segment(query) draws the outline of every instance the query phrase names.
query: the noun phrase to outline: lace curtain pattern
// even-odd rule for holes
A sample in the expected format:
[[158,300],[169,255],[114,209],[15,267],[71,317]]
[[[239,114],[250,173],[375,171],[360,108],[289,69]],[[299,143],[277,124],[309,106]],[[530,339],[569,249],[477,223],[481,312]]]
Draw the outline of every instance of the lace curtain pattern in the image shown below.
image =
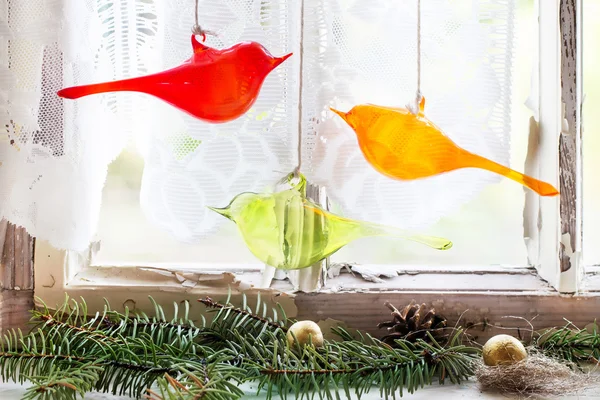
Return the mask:
[[[203,240],[231,222],[207,210],[206,206],[225,206],[238,192],[273,190],[275,183],[297,165],[298,125],[302,126],[302,167],[311,182],[325,186],[334,211],[353,217],[409,228],[426,228],[477,195],[486,185],[499,181],[499,177],[480,170],[463,170],[428,179],[408,182],[391,180],[375,172],[363,159],[352,131],[329,111],[330,106],[346,111],[359,102],[401,106],[414,100],[416,85],[416,0],[391,2],[383,0],[304,0],[303,20],[300,1],[274,0],[199,0],[200,24],[219,35],[207,37],[207,45],[222,48],[243,40],[260,41],[273,55],[295,54],[268,76],[253,109],[236,121],[215,125],[200,122],[150,96],[126,92],[89,96],[76,101],[63,101],[54,94],[60,87],[125,78],[163,70],[178,64],[191,56],[190,34],[194,19],[194,0],[0,0],[0,124],[0,216],[27,228],[29,232],[59,248],[83,250],[94,237],[107,166],[132,137],[146,159],[140,201],[147,218],[182,241],[193,243]],[[422,90],[427,99],[425,113],[461,146],[504,164],[509,164],[510,99],[514,12],[513,0],[474,0],[459,2],[422,0]],[[300,73],[302,77],[302,116],[298,109]],[[300,72],[301,31],[304,56]]]
[[[305,61],[305,104],[313,105],[302,115],[307,124],[304,164],[311,182],[327,187],[332,203],[337,204],[344,215],[410,229],[425,229],[445,215],[452,213],[479,193],[486,185],[500,181],[500,177],[486,171],[466,169],[422,180],[400,181],[387,178],[371,168],[362,155],[353,132],[347,124],[327,111],[330,106],[346,112],[356,104],[366,103],[402,107],[414,101],[417,84],[417,1],[307,1],[305,44],[312,45]],[[426,99],[425,114],[461,147],[504,164],[509,165],[510,143],[511,58],[513,41],[514,3],[508,0],[454,2],[447,0],[421,1],[421,90]]]

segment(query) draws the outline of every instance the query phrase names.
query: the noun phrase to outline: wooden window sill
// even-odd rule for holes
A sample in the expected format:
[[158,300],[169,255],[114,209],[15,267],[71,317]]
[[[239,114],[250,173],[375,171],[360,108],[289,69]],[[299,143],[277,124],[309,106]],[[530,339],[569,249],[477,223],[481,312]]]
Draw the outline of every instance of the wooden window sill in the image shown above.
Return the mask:
[[340,324],[351,329],[359,329],[377,336],[382,334],[376,324],[389,319],[389,311],[383,304],[388,301],[399,307],[414,301],[432,306],[453,325],[472,326],[470,332],[480,343],[492,335],[512,329],[512,334],[523,337],[530,328],[525,320],[512,317],[516,316],[533,321],[536,329],[565,325],[565,317],[578,326],[584,326],[596,319],[600,303],[600,296],[593,290],[576,296],[560,294],[541,279],[533,268],[493,266],[481,267],[445,267],[401,266],[395,267],[361,266],[375,272],[384,272],[392,277],[369,277],[377,282],[366,280],[358,274],[343,273],[327,281],[326,288],[318,293],[296,293],[288,281],[276,281],[268,288],[261,288],[262,272],[258,269],[247,269],[242,271],[221,267],[212,271],[186,267],[105,266],[69,267],[69,263],[80,264],[81,260],[75,256],[70,258],[57,252],[45,254],[38,249],[36,267],[45,272],[36,277],[36,295],[52,306],[62,303],[66,292],[73,298],[83,297],[91,310],[101,310],[106,298],[113,308],[122,310],[126,307],[152,314],[153,307],[147,296],[151,296],[168,310],[173,302],[191,301],[191,314],[200,315],[206,308],[196,300],[208,296],[224,302],[231,287],[233,304],[241,303],[241,292],[246,293],[250,305],[259,293],[262,300],[272,306],[276,303],[281,303],[289,317],[316,321],[326,326]]

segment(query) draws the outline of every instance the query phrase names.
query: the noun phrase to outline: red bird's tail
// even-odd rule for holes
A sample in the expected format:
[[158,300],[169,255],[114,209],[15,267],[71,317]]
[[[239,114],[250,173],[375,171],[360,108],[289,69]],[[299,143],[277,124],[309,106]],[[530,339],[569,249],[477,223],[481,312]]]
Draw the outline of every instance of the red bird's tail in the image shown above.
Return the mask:
[[68,99],[77,99],[88,95],[111,92],[124,91],[143,91],[145,77],[134,78],[121,80],[110,82],[101,83],[70,87],[59,90],[56,94],[60,97]]

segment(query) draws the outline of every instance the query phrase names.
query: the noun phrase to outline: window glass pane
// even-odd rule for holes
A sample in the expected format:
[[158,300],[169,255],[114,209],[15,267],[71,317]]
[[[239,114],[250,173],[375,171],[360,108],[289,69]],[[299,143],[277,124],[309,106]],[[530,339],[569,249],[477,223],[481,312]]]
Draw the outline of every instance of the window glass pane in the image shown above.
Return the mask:
[[[212,124],[198,120],[159,100],[146,95],[139,98],[147,108],[141,109],[120,102],[121,93],[111,95],[120,110],[128,114],[137,124],[131,128],[133,143],[109,168],[109,175],[105,189],[98,238],[102,243],[94,260],[95,264],[124,263],[145,264],[163,262],[174,264],[191,263],[207,266],[229,264],[260,265],[245,247],[234,224],[206,207],[225,207],[236,194],[246,191],[261,192],[292,170],[295,164],[297,97],[298,56],[285,61],[267,76],[256,101],[247,113],[232,122]],[[116,19],[115,28],[104,24],[97,32],[100,41],[111,34],[120,36],[123,40],[110,40],[124,47],[110,53],[116,57],[115,69],[129,71],[136,62],[152,60],[150,72],[158,72],[180,64],[192,55],[190,39],[194,16],[194,0],[136,0],[97,6],[99,10],[112,10],[111,19]],[[218,36],[208,35],[206,45],[219,49],[226,48],[242,41],[255,41],[261,44],[275,57],[287,55],[297,47],[298,8],[286,0],[261,1],[247,0],[218,1],[199,0],[199,22],[204,29],[217,32]],[[132,41],[127,27],[149,16],[148,8],[155,10],[154,20],[158,24],[156,44],[134,58],[128,56],[145,41]],[[232,82],[224,78],[210,83],[218,86],[204,90],[225,90]]]
[[95,256],[93,262],[98,265],[118,265],[125,264],[146,265],[159,263],[204,265],[209,267],[211,263],[224,264],[259,264],[248,250],[239,236],[233,224],[224,224],[219,232],[193,244],[182,242],[150,221],[145,215],[140,205],[140,192],[143,173],[144,160],[133,143],[109,166],[108,175],[103,194],[98,237],[101,241],[100,251]]
[[[347,110],[354,104],[372,101],[383,105],[402,106],[411,100],[416,82],[414,4],[361,0],[354,2],[335,0],[325,2],[307,1],[306,56],[304,79],[304,168],[312,181],[329,186],[334,212],[402,227],[399,210],[414,219],[413,225],[432,235],[448,237],[455,243],[451,251],[436,251],[417,244],[385,238],[362,239],[335,254],[334,261],[392,264],[485,265],[527,265],[523,234],[524,189],[519,184],[484,171],[469,169],[430,179],[420,198],[407,196],[399,188],[403,186],[353,168],[356,163],[364,164],[354,139],[338,141],[326,131],[334,126],[338,135],[349,134],[327,109],[334,99]],[[286,97],[283,118],[272,121],[280,124],[274,132],[268,122],[259,125],[260,115],[251,114],[256,132],[244,132],[241,123],[210,127],[184,118],[153,100],[148,100],[155,111],[149,120],[173,134],[188,129],[186,139],[176,138],[171,145],[160,145],[163,150],[171,146],[173,158],[167,162],[155,153],[165,136],[137,130],[136,141],[109,168],[98,237],[103,242],[94,262],[98,264],[129,262],[139,264],[162,262],[180,263],[261,265],[245,247],[233,223],[207,214],[216,228],[203,230],[202,236],[186,235],[194,243],[185,245],[173,232],[190,230],[190,224],[176,225],[204,217],[197,212],[207,205],[224,206],[237,191],[261,191],[291,170],[296,163],[294,113],[297,104]],[[524,104],[529,95],[537,28],[533,0],[517,0],[513,8],[504,2],[475,1],[439,3],[453,12],[443,13],[425,5],[423,23],[423,91],[427,98],[426,113],[441,120],[458,135],[458,143],[523,172],[527,148],[530,111]],[[236,40],[257,39],[278,55],[297,48],[293,41],[299,16],[291,8],[280,9],[286,1],[271,1],[276,7],[269,11],[268,3],[240,0],[229,5],[262,3],[266,10],[240,7],[241,16],[233,18],[220,2],[205,1],[206,28],[221,29],[226,37],[209,43],[222,48]],[[169,24],[170,33],[157,51],[173,63],[187,54],[189,26],[160,8],[159,23]],[[363,76],[380,79],[357,81],[350,68],[329,68],[340,60],[318,41],[327,39],[329,46],[342,46],[350,39],[365,50],[353,52],[352,64]],[[283,70],[284,85],[274,76],[263,88],[265,105],[276,90],[291,94],[298,89],[293,61]],[[507,120],[500,117],[493,123],[480,122],[481,103],[488,101],[486,90],[493,91],[506,105]],[[476,90],[480,72],[489,69],[499,87],[483,86]],[[265,23],[286,27],[288,34],[266,34]],[[363,203],[375,197],[356,193],[380,190],[379,203]],[[190,15],[192,0],[183,2],[179,18]],[[223,189],[221,184],[241,170],[241,179]],[[189,166],[202,165],[203,176],[189,173]],[[384,38],[373,26],[380,26],[395,34]],[[434,196],[438,205],[434,213],[426,207]],[[160,210],[161,201],[173,214],[147,212]],[[311,7],[325,7],[328,13],[311,13]],[[245,13],[254,13],[259,24],[252,24]],[[452,192],[453,188],[470,191],[463,196]],[[453,120],[443,106],[456,109]],[[409,208],[397,207],[397,202],[411,203]],[[208,143],[215,147],[213,152],[202,149]],[[319,15],[328,17],[322,21],[309,19]],[[192,150],[191,158],[186,158],[185,148]],[[506,36],[514,27],[515,39]],[[354,80],[351,89],[343,79]],[[481,32],[481,36],[469,36],[469,32]],[[350,56],[347,48],[341,57]],[[446,197],[452,206],[443,205]],[[512,78],[510,87],[503,83]],[[469,179],[481,181],[471,185]],[[164,3],[179,4],[173,0]]]
[[[340,124],[341,133],[332,129],[316,147],[337,160],[326,159],[314,168],[315,179],[323,181],[331,187],[333,196],[348,214],[381,223],[424,228],[428,234],[447,237],[455,243],[450,251],[437,251],[414,243],[385,238],[364,239],[342,250],[332,258],[336,261],[387,264],[490,265],[495,264],[527,266],[527,257],[523,229],[524,188],[515,182],[483,170],[464,169],[417,181],[393,181],[371,170],[357,150],[353,132]],[[463,147],[523,172],[527,152],[530,111],[525,105],[531,86],[531,72],[537,48],[537,21],[533,0],[513,2],[422,2],[422,89],[426,99],[425,114],[445,130],[450,137]],[[370,102],[383,105],[402,106],[413,99],[416,85],[415,2],[400,2],[395,10],[371,17],[381,19],[371,24],[356,14],[368,9],[371,2],[358,0],[339,17],[340,53],[363,81],[347,89],[351,95],[337,94],[339,108],[349,110],[354,104]],[[375,31],[358,29],[359,21]],[[367,45],[359,41],[364,34],[368,37]],[[350,51],[346,48],[359,49],[362,44],[366,51]],[[508,34],[514,30],[514,41]]]

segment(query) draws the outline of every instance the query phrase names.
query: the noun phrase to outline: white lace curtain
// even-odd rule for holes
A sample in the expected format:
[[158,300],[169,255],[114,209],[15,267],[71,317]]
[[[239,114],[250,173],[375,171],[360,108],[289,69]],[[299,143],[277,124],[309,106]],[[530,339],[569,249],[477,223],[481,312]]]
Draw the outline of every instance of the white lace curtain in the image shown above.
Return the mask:
[[[243,40],[258,40],[274,55],[296,53],[267,77],[256,104],[246,115],[233,122],[215,125],[200,122],[150,96],[130,93],[113,93],[63,101],[54,94],[62,87],[137,76],[175,66],[191,56],[190,31],[193,24],[194,0],[0,0],[0,128],[0,216],[27,228],[30,233],[60,248],[83,250],[94,236],[107,165],[117,156],[132,134],[146,160],[140,200],[148,219],[184,242],[198,242],[229,222],[206,209],[205,205],[224,205],[239,192],[268,190],[297,164],[298,119],[302,126],[303,171],[313,183],[325,186],[335,210],[348,216],[409,228],[426,228],[475,196],[486,185],[500,178],[487,172],[471,169],[419,181],[399,182],[378,174],[364,161],[351,130],[328,110],[330,106],[343,110],[364,102],[401,106],[414,99],[416,80],[416,0],[304,0],[304,21],[301,17],[301,0],[200,0],[200,24],[219,34],[208,38],[207,45],[222,48]],[[510,100],[514,13],[514,0],[422,1],[422,90],[427,99],[426,113],[461,146],[502,163],[509,164]],[[303,71],[299,70],[301,29],[304,43]],[[302,115],[298,114],[300,72],[302,76]]]

